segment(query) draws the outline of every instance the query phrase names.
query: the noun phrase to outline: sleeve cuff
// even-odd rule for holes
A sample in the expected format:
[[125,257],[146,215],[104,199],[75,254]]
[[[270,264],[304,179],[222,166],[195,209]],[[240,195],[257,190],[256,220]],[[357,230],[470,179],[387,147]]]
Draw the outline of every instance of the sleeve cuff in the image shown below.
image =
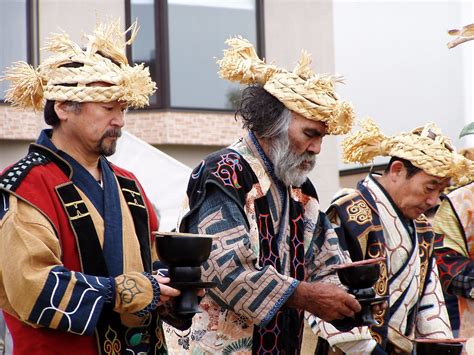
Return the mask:
[[268,314],[262,321],[259,325],[260,327],[264,327],[275,315],[286,302],[288,299],[294,292],[298,285],[301,282],[293,278],[289,286],[289,287],[282,297],[273,307]]
[[107,280],[107,284],[105,288],[105,291],[106,293],[104,297],[104,302],[107,303],[115,304],[115,280],[113,277],[109,277]]
[[138,312],[134,313],[136,315],[140,317],[141,317],[145,316],[156,308],[158,304],[160,297],[160,288],[159,284],[155,278],[150,274],[145,272],[141,273],[150,280],[153,290],[153,296],[152,300],[148,306]]

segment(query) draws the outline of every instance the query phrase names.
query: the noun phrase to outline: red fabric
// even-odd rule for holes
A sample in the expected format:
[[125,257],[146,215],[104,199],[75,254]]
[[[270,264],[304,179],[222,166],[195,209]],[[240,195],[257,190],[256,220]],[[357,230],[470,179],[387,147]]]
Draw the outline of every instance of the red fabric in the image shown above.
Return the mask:
[[25,324],[4,311],[5,321],[11,333],[13,342],[13,355],[20,355],[32,354],[39,355],[53,355],[66,354],[71,355],[75,354],[80,355],[92,355],[98,354],[95,336],[83,336],[47,328],[34,328]]
[[[71,180],[52,162],[45,165],[39,165],[34,167],[23,180],[15,193],[35,206],[46,215],[54,227],[60,239],[62,254],[62,261],[65,267],[74,271],[81,271],[80,261],[76,241],[67,216],[54,188]],[[14,354],[98,354],[96,341],[94,336],[82,336],[46,328],[35,328],[25,324],[16,318],[4,312],[6,323],[11,333],[14,346]]]
[[[23,180],[15,192],[19,196],[34,205],[48,217],[60,238],[62,253],[62,262],[67,269],[74,271],[81,271],[81,267],[76,240],[63,207],[55,189],[56,186],[69,182],[69,178],[52,162],[42,165],[35,166]],[[11,333],[14,346],[14,354],[98,354],[96,336],[82,336],[46,328],[35,328],[27,325],[11,315],[4,312],[7,325]],[[150,231],[156,231],[158,227],[157,218],[151,203],[145,195],[140,185],[150,217]],[[121,175],[134,180],[139,184],[134,175],[126,170],[112,166],[117,175]]]

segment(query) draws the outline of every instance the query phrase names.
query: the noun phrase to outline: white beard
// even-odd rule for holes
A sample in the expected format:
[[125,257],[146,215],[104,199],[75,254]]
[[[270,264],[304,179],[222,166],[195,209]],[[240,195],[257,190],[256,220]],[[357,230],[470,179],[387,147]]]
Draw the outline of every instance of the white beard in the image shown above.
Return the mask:
[[290,146],[287,132],[285,132],[276,137],[272,140],[270,142],[269,154],[274,166],[275,175],[287,186],[294,186],[299,187],[305,182],[309,174],[316,164],[316,154],[306,152],[300,155],[292,151]]

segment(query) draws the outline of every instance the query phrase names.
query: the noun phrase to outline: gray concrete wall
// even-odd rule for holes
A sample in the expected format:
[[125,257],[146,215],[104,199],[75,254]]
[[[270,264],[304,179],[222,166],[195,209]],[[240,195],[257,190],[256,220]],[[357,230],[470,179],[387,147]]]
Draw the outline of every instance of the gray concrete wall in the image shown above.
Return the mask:
[[11,140],[0,140],[0,171],[1,171],[8,166],[14,163],[26,155],[28,148],[29,142],[25,141]]

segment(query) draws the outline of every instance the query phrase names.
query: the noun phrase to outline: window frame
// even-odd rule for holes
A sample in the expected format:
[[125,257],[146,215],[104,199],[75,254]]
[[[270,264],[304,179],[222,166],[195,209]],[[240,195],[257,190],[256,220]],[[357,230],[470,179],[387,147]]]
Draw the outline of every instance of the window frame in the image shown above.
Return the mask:
[[[171,106],[170,89],[169,60],[170,55],[169,46],[169,41],[168,20],[169,16],[167,0],[154,0],[155,40],[155,52],[157,55],[155,62],[157,76],[155,79],[158,88],[157,93],[157,103],[138,110],[155,110],[189,112],[233,112],[233,109],[222,109],[199,107],[187,107]],[[263,0],[255,0],[255,8],[256,50],[261,59],[265,56],[264,49],[265,45],[264,30],[264,7]],[[126,26],[127,28],[132,24],[131,13],[131,0],[125,0],[125,8]],[[131,46],[128,46],[126,52],[129,62],[133,64]]]
[[[27,63],[36,67],[38,63],[39,53],[39,42],[38,19],[38,5],[39,0],[25,0],[25,22],[27,27],[26,32],[26,57],[25,59]],[[0,97],[0,105],[9,105],[5,102],[4,98]],[[13,63],[9,63],[10,66]],[[2,75],[4,73],[0,73]]]

